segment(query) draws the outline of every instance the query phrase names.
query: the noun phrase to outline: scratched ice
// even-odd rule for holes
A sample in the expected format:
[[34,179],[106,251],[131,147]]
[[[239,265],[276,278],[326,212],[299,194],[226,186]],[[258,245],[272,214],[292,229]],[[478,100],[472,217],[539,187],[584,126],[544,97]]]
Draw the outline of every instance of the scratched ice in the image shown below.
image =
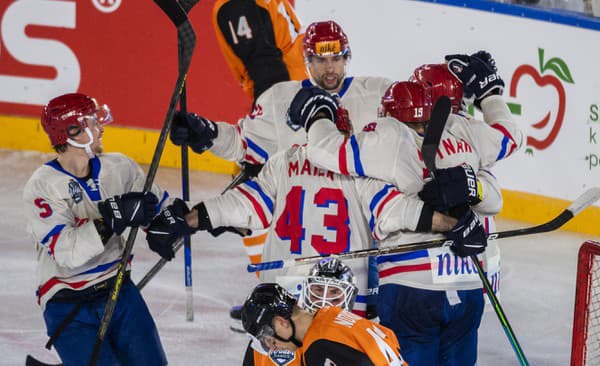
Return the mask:
[[[257,279],[245,271],[246,258],[238,236],[224,235],[217,239],[201,233],[193,237],[193,275],[195,319],[192,323],[185,320],[185,298],[182,254],[167,265],[144,289],[143,294],[155,318],[171,365],[239,365],[247,342],[244,335],[231,332],[228,311],[231,306],[241,303]],[[586,239],[600,239],[564,232],[553,232],[540,235],[502,240],[500,245],[502,252],[501,303],[516,334],[531,365],[565,365],[569,363],[577,248]],[[55,354],[45,351],[44,346],[47,339],[41,313],[35,299],[35,257],[32,243],[26,235],[21,199],[23,185],[35,168],[52,157],[38,153],[0,150],[0,256],[0,352],[2,365],[23,365],[27,353],[49,364],[57,361]],[[479,364],[486,366],[502,366],[518,363],[493,310],[488,306],[480,329],[479,350]],[[219,193],[229,180],[228,176],[199,172],[191,172],[191,195],[194,202]],[[157,260],[157,256],[149,251],[142,235],[138,235],[133,266],[133,279],[137,282]],[[160,168],[156,181],[175,195],[180,195],[180,170]],[[499,230],[525,226],[529,224],[501,220]]]

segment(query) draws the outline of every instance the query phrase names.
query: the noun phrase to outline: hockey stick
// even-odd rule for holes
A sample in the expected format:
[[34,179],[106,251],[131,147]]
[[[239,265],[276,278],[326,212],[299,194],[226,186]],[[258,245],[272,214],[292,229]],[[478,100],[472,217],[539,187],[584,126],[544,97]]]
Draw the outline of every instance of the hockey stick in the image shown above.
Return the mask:
[[[192,269],[191,237],[189,234],[184,236],[184,280],[186,295],[186,320],[190,322],[194,320],[193,300]],[[189,202],[189,167],[188,146],[185,142],[181,147],[182,177],[182,199]],[[186,66],[184,62],[184,48],[178,32],[178,65],[180,73],[184,73],[188,70],[183,70]],[[184,83],[182,88],[180,100],[179,99],[180,110],[183,114],[187,113],[187,101],[186,84]],[[200,0],[180,0],[180,5],[188,15],[193,6]]]
[[[147,284],[164,266],[168,261],[162,258],[144,275],[144,277],[138,282],[137,286],[140,291],[144,288]],[[240,183],[248,179],[248,175],[243,169],[229,184],[221,193],[221,195],[228,191]],[[173,246],[174,253],[177,253],[184,244],[183,240],[178,240]]]
[[[194,31],[185,11],[176,1],[170,0],[154,0],[155,2],[170,19],[177,28],[178,38],[181,42],[182,52],[182,65],[179,69],[178,76],[159,138],[147,176],[144,186],[144,191],[150,191],[152,186],[164,147],[171,123],[180,94],[185,81],[193,52],[195,47],[196,39]],[[93,348],[89,364],[93,366],[97,362],[102,344],[110,323],[118,298],[125,275],[128,260],[131,255],[135,239],[137,232],[137,228],[131,228],[122,257],[118,265],[115,283],[106,304],[104,313],[99,328],[96,341]]]
[[[357,250],[344,253],[327,255],[296,258],[288,260],[279,260],[248,265],[247,270],[251,272],[271,270],[292,267],[302,265],[315,263],[324,258],[331,257],[335,257],[344,260],[348,260],[367,257],[409,252],[413,251],[452,245],[454,240],[442,238],[435,240],[398,245],[389,247]],[[569,207],[564,210],[558,215],[549,221],[536,226],[491,233],[487,235],[487,240],[492,240],[543,233],[553,231],[560,228],[580,212],[593,204],[600,199],[600,187],[591,187],[573,201]]]
[[[449,115],[451,107],[450,100],[444,96],[437,101],[432,112],[432,118],[428,125],[426,134],[423,141],[422,151],[423,160],[432,177],[435,178],[436,170],[435,158],[447,118]],[[471,254],[469,257],[475,266],[483,286],[503,328],[508,339],[519,361],[520,365],[525,366],[529,365],[525,355],[507,318],[496,295],[495,294],[489,281],[476,254]]]
[[27,355],[25,363],[25,366],[63,366],[63,364],[62,363],[56,364],[48,364],[43,362],[36,359],[32,356],[31,355]]

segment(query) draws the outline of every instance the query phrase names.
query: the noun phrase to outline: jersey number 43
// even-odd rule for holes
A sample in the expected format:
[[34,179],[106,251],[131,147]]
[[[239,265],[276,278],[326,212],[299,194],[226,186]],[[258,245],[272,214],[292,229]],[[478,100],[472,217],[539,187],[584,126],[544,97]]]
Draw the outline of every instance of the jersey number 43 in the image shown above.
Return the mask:
[[306,191],[300,186],[293,186],[287,194],[285,208],[276,222],[275,232],[281,240],[290,240],[290,253],[297,254],[302,254],[302,243],[305,239],[305,229],[303,225],[304,218],[308,215],[316,215],[317,211],[314,206],[326,208],[336,204],[337,209],[335,214],[323,214],[322,226],[329,230],[335,230],[335,241],[329,241],[322,235],[310,235],[310,245],[320,254],[329,254],[346,252],[349,248],[350,233],[347,201],[343,194],[342,190],[334,188],[322,188],[318,190],[308,205],[313,205],[313,207],[305,207]]

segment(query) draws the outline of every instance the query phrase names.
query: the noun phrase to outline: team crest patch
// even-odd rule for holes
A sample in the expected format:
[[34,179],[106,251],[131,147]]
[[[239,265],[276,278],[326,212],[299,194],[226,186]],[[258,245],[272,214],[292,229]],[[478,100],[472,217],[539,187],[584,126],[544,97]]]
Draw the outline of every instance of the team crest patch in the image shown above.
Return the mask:
[[290,364],[295,358],[295,353],[289,350],[274,350],[269,353],[269,356],[274,363],[279,366],[284,366]]
[[68,185],[69,187],[69,193],[74,201],[76,202],[74,203],[78,203],[82,201],[82,191],[81,187],[76,181],[72,180],[70,180]]

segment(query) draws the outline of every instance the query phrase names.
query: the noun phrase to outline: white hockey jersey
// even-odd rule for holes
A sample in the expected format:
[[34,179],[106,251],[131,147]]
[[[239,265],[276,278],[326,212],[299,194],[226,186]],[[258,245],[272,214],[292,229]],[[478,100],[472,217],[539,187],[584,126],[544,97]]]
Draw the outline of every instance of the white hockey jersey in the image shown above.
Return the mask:
[[[306,144],[306,134],[304,129],[293,130],[286,122],[287,111],[293,98],[301,88],[312,86],[311,81],[307,79],[303,81],[289,81],[277,83],[267,90],[257,99],[252,112],[244,118],[240,119],[236,126],[225,122],[218,122],[218,135],[214,142],[211,152],[225,159],[235,161],[245,161],[255,164],[263,164],[274,153],[285,150],[295,144]],[[377,113],[381,98],[391,83],[389,79],[378,77],[347,77],[343,82],[342,88],[338,94],[341,106],[347,110],[351,122],[355,131],[361,130],[364,125],[377,117]]]
[[[113,196],[135,191],[142,191],[146,177],[139,165],[125,155],[114,153],[106,153],[90,160],[91,172],[89,179],[85,180],[74,176],[64,170],[56,160],[52,160],[36,170],[26,184],[23,192],[25,211],[29,230],[34,240],[38,263],[37,270],[37,295],[39,304],[44,308],[47,301],[57,292],[62,289],[81,290],[114,276],[124,248],[125,240],[123,236],[113,235],[104,246],[92,220],[102,218],[96,205],[101,201]],[[152,191],[159,198],[161,207],[169,194],[154,186]]]
[[[285,151],[278,153],[269,159],[260,173],[255,179],[247,181],[222,195],[204,201],[213,226],[232,226],[258,229],[269,228],[267,239],[263,252],[263,260],[268,261],[325,254],[340,253],[362,249],[371,248],[373,243],[368,220],[374,222],[379,211],[400,193],[391,185],[374,179],[358,179],[333,173],[316,167],[307,160],[305,146],[295,146]],[[275,281],[288,288],[295,286],[304,278],[312,265],[280,270],[262,271],[259,279],[264,282]],[[344,261],[356,275],[359,291],[354,310],[359,314],[365,315],[367,283],[367,258]],[[364,217],[362,207],[367,207],[366,211],[372,211],[370,220]]]
[[[363,127],[363,131],[348,138],[341,135],[330,121],[322,120],[313,124],[308,135],[308,158],[321,167],[347,175],[372,177],[391,182],[404,193],[402,203],[394,206],[392,212],[383,212],[373,227],[373,233],[382,246],[423,241],[443,237],[439,235],[397,231],[402,230],[414,230],[423,204],[417,196],[429,174],[422,160],[420,150],[423,138],[405,125],[392,118],[381,118]],[[502,198],[496,180],[487,169],[497,161],[509,156],[520,147],[523,139],[521,131],[512,120],[509,110],[500,96],[490,96],[482,102],[485,122],[458,115],[450,115],[436,155],[436,168],[447,168],[466,163],[472,166],[483,186],[484,200],[473,208],[481,216],[495,215],[502,207]],[[482,287],[470,259],[457,257],[447,248],[441,248],[387,256],[378,257],[380,284],[398,283],[413,287],[437,290],[444,289],[469,289]],[[490,241],[484,257],[484,268],[488,272],[495,272],[499,266],[498,250],[494,241]]]

